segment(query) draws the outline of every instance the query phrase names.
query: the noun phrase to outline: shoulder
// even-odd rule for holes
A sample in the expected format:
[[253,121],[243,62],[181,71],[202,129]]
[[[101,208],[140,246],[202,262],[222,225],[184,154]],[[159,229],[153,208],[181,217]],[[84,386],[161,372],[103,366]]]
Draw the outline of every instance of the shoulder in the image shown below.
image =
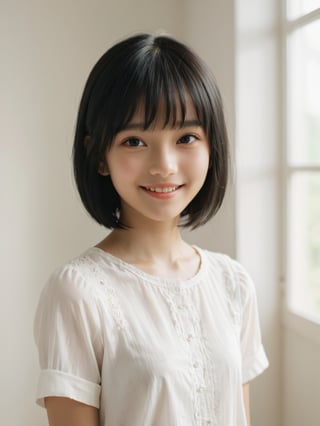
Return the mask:
[[231,291],[238,292],[243,302],[245,301],[245,299],[255,294],[255,287],[251,277],[244,266],[238,261],[226,254],[201,249],[204,256],[208,264],[208,269],[212,271],[218,271],[220,275],[225,281],[225,283],[229,286]]
[[54,327],[54,324],[60,324],[68,325],[72,327],[78,324],[83,324],[84,322],[94,329],[99,330],[102,319],[106,314],[103,289],[94,273],[95,266],[90,249],[82,254],[66,262],[54,270],[49,276],[40,293],[35,314],[35,335],[39,335],[41,327]]
[[[207,269],[210,276],[219,278],[219,281],[216,286],[225,295],[231,316],[235,324],[239,325],[243,322],[243,318],[248,316],[248,312],[256,309],[257,302],[255,285],[254,285],[253,281],[244,266],[236,260],[225,254],[206,251],[205,250],[204,255],[208,263],[208,267]],[[220,271],[218,276],[216,270]],[[216,280],[213,277],[213,282]]]
[[86,300],[91,297],[93,297],[98,287],[99,280],[96,272],[97,268],[97,264],[92,256],[91,249],[89,249],[82,254],[66,262],[55,269],[50,275],[42,291],[42,298],[46,296],[50,298],[61,298],[71,300],[69,301],[82,299]]

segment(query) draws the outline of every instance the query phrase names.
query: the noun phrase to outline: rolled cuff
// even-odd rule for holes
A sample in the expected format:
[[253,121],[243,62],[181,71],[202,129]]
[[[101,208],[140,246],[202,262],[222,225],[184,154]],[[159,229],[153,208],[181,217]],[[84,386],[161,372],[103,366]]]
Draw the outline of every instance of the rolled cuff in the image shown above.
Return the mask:
[[36,403],[42,407],[45,407],[44,400],[45,397],[53,396],[58,397],[66,397],[91,406],[98,408],[100,407],[100,396],[101,386],[97,384],[73,375],[56,370],[42,370],[39,377],[36,396]]
[[265,353],[263,345],[261,345],[258,350],[255,354],[248,358],[243,362],[242,371],[242,384],[246,383],[250,381],[262,373],[269,365],[269,363]]

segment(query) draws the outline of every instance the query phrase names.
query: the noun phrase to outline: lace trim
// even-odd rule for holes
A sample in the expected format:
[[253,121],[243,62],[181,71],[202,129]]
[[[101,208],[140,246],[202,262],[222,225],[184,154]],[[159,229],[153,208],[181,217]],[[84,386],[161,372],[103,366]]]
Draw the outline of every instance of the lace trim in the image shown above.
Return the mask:
[[[169,308],[172,320],[178,336],[182,341],[186,355],[189,360],[189,368],[188,372],[191,379],[192,385],[190,389],[190,399],[193,403],[193,410],[194,415],[192,424],[195,426],[201,426],[205,425],[218,426],[216,413],[218,409],[219,403],[218,399],[215,394],[215,386],[216,380],[215,369],[210,358],[210,352],[207,345],[207,339],[203,330],[196,306],[197,302],[194,298],[196,294],[190,289],[168,289],[162,288],[160,291]],[[185,420],[189,422],[190,418]]]
[[111,313],[114,320],[119,330],[124,330],[128,328],[128,324],[126,319],[121,308],[119,299],[114,288],[110,285],[106,279],[106,273],[88,256],[84,255],[76,259],[71,262],[72,266],[76,268],[81,274],[85,280],[90,281],[94,277],[99,284],[103,287],[107,295],[108,301],[111,309]]
[[188,279],[180,280],[182,279],[167,278],[163,278],[152,275],[117,257],[97,247],[91,247],[88,252],[95,252],[99,254],[104,261],[110,262],[115,265],[121,270],[125,270],[133,274],[146,283],[169,288],[175,287],[177,288],[186,287],[190,287],[197,284],[201,281],[202,273],[205,268],[204,261],[201,249],[193,244],[193,249],[197,252],[200,258],[200,266],[198,270],[194,276]]
[[240,285],[240,281],[239,277],[234,268],[232,264],[232,260],[227,256],[223,256],[224,260],[222,265],[221,261],[221,267],[223,271],[223,276],[225,281],[227,296],[227,301],[231,319],[234,326],[240,326],[241,322],[241,308]]

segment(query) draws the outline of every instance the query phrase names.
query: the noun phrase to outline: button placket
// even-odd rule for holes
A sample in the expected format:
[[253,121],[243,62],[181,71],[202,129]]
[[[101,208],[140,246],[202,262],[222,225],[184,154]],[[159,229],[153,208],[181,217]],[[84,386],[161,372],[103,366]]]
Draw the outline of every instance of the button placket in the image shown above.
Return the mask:
[[207,339],[205,332],[201,324],[199,314],[195,308],[195,306],[191,304],[190,314],[193,324],[194,335],[191,337],[191,333],[187,333],[187,341],[189,342],[191,351],[192,352],[191,365],[193,373],[193,394],[195,410],[195,413],[201,414],[199,418],[195,415],[195,426],[212,425],[216,425],[214,404],[214,380],[212,380],[212,375],[207,373],[212,369],[209,359],[206,345]]
[[200,321],[199,313],[196,308],[195,295],[188,289],[180,289],[180,291],[170,292],[170,291],[163,293],[170,307],[171,312],[175,327],[179,336],[184,343],[184,347],[189,359],[189,372],[192,383],[190,390],[190,396],[192,399],[194,410],[194,426],[202,426],[206,424],[216,425],[214,421],[215,415],[213,406],[214,396],[214,385],[208,376],[206,380],[206,365],[209,361],[206,346],[206,337]]
[[196,419],[195,420],[197,426],[207,424],[208,417],[206,397],[206,385],[204,368],[203,349],[202,347],[203,343],[201,339],[203,334],[201,329],[199,317],[195,311],[193,301],[191,298],[191,294],[189,294],[189,304],[187,298],[187,294],[184,301],[179,300],[177,307],[184,326],[185,331],[184,340],[187,345],[187,349],[190,354],[190,363],[193,386],[192,394],[194,405]]

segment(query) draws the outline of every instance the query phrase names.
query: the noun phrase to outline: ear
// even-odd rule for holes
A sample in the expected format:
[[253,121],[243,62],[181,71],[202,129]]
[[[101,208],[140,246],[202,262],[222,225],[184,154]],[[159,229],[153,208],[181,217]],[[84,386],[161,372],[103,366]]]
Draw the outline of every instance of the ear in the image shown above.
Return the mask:
[[88,151],[90,147],[90,143],[91,139],[90,135],[86,135],[84,138],[83,143],[86,150],[88,153]]
[[[98,169],[98,173],[103,176],[105,176],[109,175],[109,173],[107,165],[105,161],[100,161],[99,164]],[[88,154],[90,148],[91,139],[90,135],[86,135],[83,142],[86,150]]]
[[98,169],[98,173],[103,176],[108,176],[109,174],[108,166],[107,165],[105,161],[100,161],[99,164]]

